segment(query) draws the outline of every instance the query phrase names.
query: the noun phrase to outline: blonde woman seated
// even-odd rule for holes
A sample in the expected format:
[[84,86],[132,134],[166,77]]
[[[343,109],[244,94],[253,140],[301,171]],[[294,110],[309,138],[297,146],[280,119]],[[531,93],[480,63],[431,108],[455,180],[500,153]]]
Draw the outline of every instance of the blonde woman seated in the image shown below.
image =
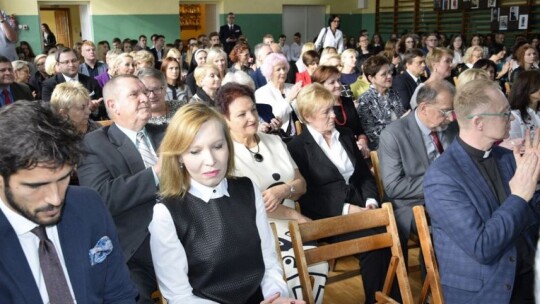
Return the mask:
[[153,68],[155,64],[155,59],[153,55],[148,51],[144,50],[140,50],[135,52],[131,52],[135,65],[135,70],[134,74],[136,74],[140,69],[149,68]]
[[215,96],[218,90],[221,85],[221,78],[220,73],[218,69],[215,65],[211,64],[204,64],[197,67],[194,72],[194,76],[196,83],[197,87],[196,92],[193,96],[189,102],[201,102],[206,104],[210,106],[215,106]]
[[79,82],[65,82],[57,85],[52,93],[50,103],[54,112],[64,117],[69,119],[78,132],[83,135],[99,128],[101,126],[96,122],[88,118],[91,113],[89,105],[91,100],[87,89]]
[[233,178],[234,164],[233,144],[224,117],[213,109],[201,103],[184,105],[174,116],[160,146],[162,162],[160,178],[160,188],[161,202],[155,205],[152,220],[149,226],[151,252],[160,291],[170,304],[199,303],[222,303],[226,304],[253,303],[291,303],[275,249],[273,237],[267,219],[262,194],[248,178]]
[[107,63],[109,67],[107,71],[95,77],[102,88],[111,78],[120,75],[133,75],[135,71],[135,63],[133,57],[127,53],[123,53],[119,50],[115,49],[108,52],[106,57]]
[[206,57],[206,62],[210,64],[214,64],[217,67],[220,74],[220,78],[222,79],[225,75],[227,72],[228,66],[227,59],[227,55],[224,51],[219,48],[213,48],[208,51],[207,59]]
[[[304,194],[306,189],[306,184],[297,167],[280,137],[258,132],[259,119],[257,112],[253,91],[249,87],[236,83],[230,83],[223,86],[219,91],[216,100],[218,108],[224,116],[230,130],[234,146],[235,168],[235,175],[249,177],[257,186],[261,193],[270,222],[275,222],[280,241],[286,277],[288,281],[289,291],[297,298],[301,298],[300,285],[294,256],[290,241],[288,225],[288,220],[296,220],[301,223],[311,220],[295,210],[294,202]],[[318,304],[322,302],[328,267],[327,263],[322,263],[310,267],[310,273],[314,278],[314,292]]]

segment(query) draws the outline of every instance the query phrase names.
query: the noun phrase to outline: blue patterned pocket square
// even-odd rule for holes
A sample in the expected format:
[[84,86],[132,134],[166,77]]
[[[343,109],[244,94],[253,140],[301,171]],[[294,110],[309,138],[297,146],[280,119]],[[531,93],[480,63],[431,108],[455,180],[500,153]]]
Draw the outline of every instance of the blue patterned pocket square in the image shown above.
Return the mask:
[[113,248],[112,242],[108,236],[104,236],[96,243],[95,247],[89,250],[89,255],[91,266],[93,266],[104,261],[108,255],[112,252]]

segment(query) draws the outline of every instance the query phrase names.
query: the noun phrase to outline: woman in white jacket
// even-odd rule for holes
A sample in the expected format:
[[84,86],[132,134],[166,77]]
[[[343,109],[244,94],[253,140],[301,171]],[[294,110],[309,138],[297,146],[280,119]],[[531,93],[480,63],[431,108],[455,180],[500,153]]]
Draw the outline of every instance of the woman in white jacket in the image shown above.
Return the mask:
[[340,17],[336,15],[331,15],[328,21],[328,26],[322,29],[319,34],[315,43],[316,49],[322,49],[326,47],[335,47],[340,55],[343,51],[343,32],[339,29],[340,25]]

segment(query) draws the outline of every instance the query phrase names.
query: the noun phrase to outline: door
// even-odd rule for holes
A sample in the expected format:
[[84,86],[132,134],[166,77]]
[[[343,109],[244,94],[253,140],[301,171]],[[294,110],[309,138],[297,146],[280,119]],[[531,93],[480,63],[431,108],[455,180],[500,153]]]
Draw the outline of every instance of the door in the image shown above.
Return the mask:
[[288,37],[287,41],[291,44],[294,33],[300,32],[302,36],[302,42],[314,41],[321,29],[326,26],[325,10],[325,6],[309,5],[305,6],[299,5],[283,5],[283,33]]

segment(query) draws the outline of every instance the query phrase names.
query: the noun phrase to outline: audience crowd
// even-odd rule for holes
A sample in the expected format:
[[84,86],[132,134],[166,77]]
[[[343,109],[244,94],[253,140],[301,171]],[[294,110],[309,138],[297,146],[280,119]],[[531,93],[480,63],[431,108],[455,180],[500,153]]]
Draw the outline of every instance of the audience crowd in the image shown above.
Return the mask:
[[[393,203],[402,247],[406,258],[409,235],[417,233],[411,207],[425,204],[432,219],[435,249],[441,265],[441,282],[447,303],[483,303],[491,297],[498,303],[532,303],[535,246],[538,236],[540,198],[530,183],[539,179],[540,98],[539,37],[516,36],[510,49],[503,33],[446,36],[437,32],[394,35],[386,41],[376,32],[342,33],[339,16],[331,15],[327,24],[311,42],[296,32],[290,45],[285,35],[264,35],[251,45],[231,12],[218,31],[183,40],[157,34],[95,42],[84,40],[71,48],[59,43],[47,24],[41,24],[42,52],[35,52],[27,41],[17,43],[17,33],[0,14],[0,109],[8,118],[13,104],[29,107],[32,100],[50,111],[74,130],[70,135],[82,137],[80,161],[67,160],[46,168],[56,177],[68,167],[72,185],[88,186],[100,195],[74,192],[68,196],[69,202],[83,194],[105,204],[109,212],[104,223],[115,227],[117,234],[110,236],[115,247],[114,262],[123,259],[115,285],[125,287],[126,303],[152,303],[152,293],[158,289],[172,303],[303,303],[296,267],[290,261],[282,268],[276,257],[294,260],[287,223],[291,220],[305,222],[378,208],[385,201]],[[374,292],[382,288],[390,257],[386,250],[357,255],[362,265],[363,287],[367,303],[374,303]],[[322,303],[329,265],[324,263],[311,266],[317,303]],[[54,161],[50,155],[12,173],[2,173],[0,203],[15,204],[7,186],[9,175]],[[384,196],[380,198],[374,177],[370,152],[377,151]],[[276,224],[281,254],[277,256],[268,222]],[[48,285],[38,289],[44,302],[54,296]],[[0,302],[19,299],[7,291],[0,291]],[[71,278],[76,277],[69,268],[71,263],[61,262]],[[80,292],[70,285],[71,295],[79,301]],[[62,258],[70,259],[67,247]],[[510,211],[509,203],[520,207]],[[61,227],[62,219],[51,224]]]

